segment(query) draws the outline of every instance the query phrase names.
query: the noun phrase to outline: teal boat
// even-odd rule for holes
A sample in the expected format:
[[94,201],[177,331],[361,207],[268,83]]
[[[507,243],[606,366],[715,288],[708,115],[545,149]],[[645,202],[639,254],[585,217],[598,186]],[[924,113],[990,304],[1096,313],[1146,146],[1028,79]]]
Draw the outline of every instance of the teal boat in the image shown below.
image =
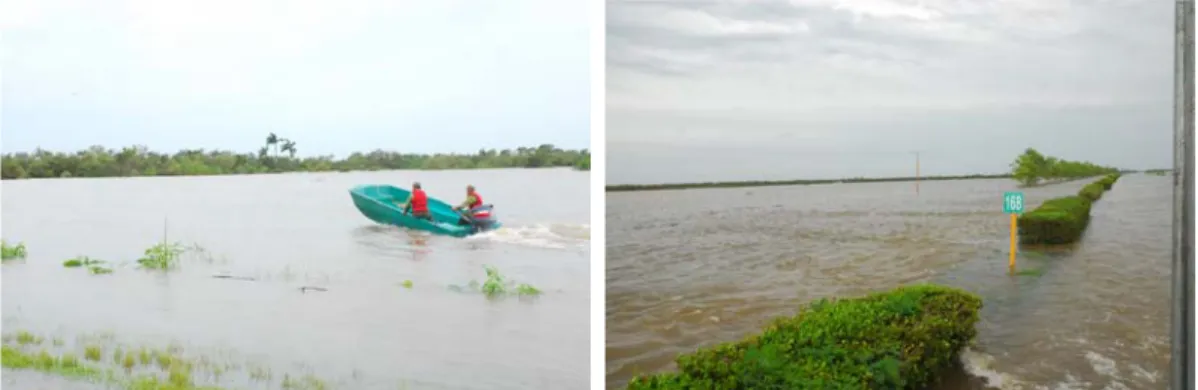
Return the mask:
[[[497,229],[502,225],[493,219],[485,221],[475,221],[468,225],[458,224],[462,215],[453,209],[453,206],[432,197],[428,197],[428,206],[433,222],[402,213],[399,205],[406,201],[410,195],[410,191],[388,185],[362,185],[353,188],[349,191],[354,204],[363,215],[375,222],[456,237],[465,237],[479,232]],[[492,209],[492,205],[484,205],[479,208]]]

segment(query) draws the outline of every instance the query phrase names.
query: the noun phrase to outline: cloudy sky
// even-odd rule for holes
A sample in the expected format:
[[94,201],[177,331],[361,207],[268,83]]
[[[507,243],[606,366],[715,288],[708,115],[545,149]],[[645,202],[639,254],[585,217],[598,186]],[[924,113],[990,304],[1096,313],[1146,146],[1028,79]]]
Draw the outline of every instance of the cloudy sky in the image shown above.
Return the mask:
[[450,0],[428,1],[366,0],[41,0],[6,2],[0,21],[3,32],[1,131],[4,152],[34,149],[73,150],[96,144],[112,147],[140,144],[168,152],[184,148],[216,148],[254,152],[270,131],[297,141],[300,154],[343,154],[380,148],[413,152],[449,152],[553,143],[570,148],[589,147],[589,84],[588,17],[584,0]]
[[608,182],[612,184],[725,180],[778,179],[913,175],[916,151],[925,174],[1000,172],[1026,147],[1059,157],[1129,168],[1171,167],[1172,3],[1146,0],[1098,0],[1074,2],[1057,0],[723,0],[633,1],[607,0]]

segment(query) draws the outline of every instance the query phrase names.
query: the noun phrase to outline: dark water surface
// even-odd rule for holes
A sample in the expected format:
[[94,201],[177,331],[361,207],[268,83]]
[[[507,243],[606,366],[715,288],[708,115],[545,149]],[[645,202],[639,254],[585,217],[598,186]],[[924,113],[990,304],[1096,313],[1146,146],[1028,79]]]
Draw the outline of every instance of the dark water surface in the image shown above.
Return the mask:
[[[1171,182],[1168,177],[1126,175],[1093,207],[1091,224],[1081,244],[1069,249],[1024,248],[1019,255],[1017,268],[1041,270],[1040,276],[1008,276],[1009,219],[1001,212],[1002,192],[1016,190],[1011,180],[983,180],[924,182],[917,197],[912,183],[887,183],[612,193],[607,195],[607,262],[606,266],[607,386],[620,387],[636,373],[673,369],[674,355],[757,332],[772,317],[794,314],[800,305],[822,297],[855,296],[917,282],[937,282],[972,290],[985,298],[977,345],[962,354],[963,369],[948,373],[940,389],[1159,389],[1167,387],[1169,340]],[[1092,179],[1023,190],[1029,208],[1051,197],[1073,194]]]
[[[588,387],[589,223],[589,174],[565,169],[458,171],[403,171],[204,177],[3,181],[1,232],[9,242],[22,241],[28,246],[29,258],[3,264],[3,326],[6,334],[20,329],[65,340],[98,333],[123,346],[179,344],[186,351],[269,367],[276,375],[310,375],[326,381],[332,388],[367,389],[379,388],[582,389]],[[347,190],[358,184],[379,183],[406,186],[413,180],[420,180],[430,195],[457,204],[464,196],[464,185],[474,184],[506,225],[498,231],[462,240],[374,225],[354,209]],[[136,269],[134,260],[165,235],[171,240],[202,246],[204,255],[188,255],[180,270],[164,273]],[[484,265],[495,266],[506,278],[538,287],[545,293],[537,299],[489,299],[467,285],[485,280]],[[4,388],[58,388],[57,380],[37,373],[6,370]],[[113,275],[90,275],[86,270],[62,268],[62,261],[82,254],[116,263]],[[215,383],[240,388],[273,388],[279,384],[251,382],[229,374]],[[213,278],[214,273],[250,277],[253,281]],[[304,285],[325,288],[325,292],[299,291]]]

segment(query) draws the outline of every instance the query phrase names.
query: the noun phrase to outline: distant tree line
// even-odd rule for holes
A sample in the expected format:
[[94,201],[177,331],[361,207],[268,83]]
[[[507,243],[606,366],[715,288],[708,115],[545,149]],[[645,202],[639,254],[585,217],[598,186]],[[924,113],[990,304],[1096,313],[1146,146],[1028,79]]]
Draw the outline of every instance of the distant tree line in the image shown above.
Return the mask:
[[1088,177],[1114,173],[1118,173],[1119,169],[1111,167],[1101,166],[1088,162],[1080,162],[1064,160],[1054,157],[1046,156],[1029,147],[1024,153],[1017,157],[1011,165],[1013,178],[1024,185],[1035,185],[1044,180],[1055,179],[1067,179]]
[[475,154],[419,154],[377,150],[366,153],[354,153],[343,159],[336,159],[332,156],[296,157],[298,143],[271,133],[256,153],[239,153],[230,151],[194,149],[179,151],[173,154],[153,152],[142,146],[131,146],[117,150],[96,146],[73,153],[52,152],[39,149],[33,152],[4,153],[0,166],[0,176],[4,179],[82,177],[163,176],[244,174],[290,172],[361,171],[407,169],[435,170],[454,169],[565,167],[590,170],[590,154],[587,149],[564,150],[547,143],[536,147],[522,147],[511,150],[481,149]]

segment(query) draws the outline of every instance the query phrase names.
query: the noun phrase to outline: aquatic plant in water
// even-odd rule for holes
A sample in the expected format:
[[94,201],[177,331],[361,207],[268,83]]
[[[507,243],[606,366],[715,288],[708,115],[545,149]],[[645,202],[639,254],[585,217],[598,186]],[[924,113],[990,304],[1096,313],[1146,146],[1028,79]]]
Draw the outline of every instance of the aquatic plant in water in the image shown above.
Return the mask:
[[6,241],[0,239],[0,257],[4,261],[24,258],[27,254],[26,246],[22,243],[18,243],[14,246],[10,246]]
[[180,257],[185,251],[181,244],[175,243],[167,243],[163,242],[155,245],[145,250],[143,257],[137,260],[143,268],[165,270],[173,269],[177,264]]
[[[107,361],[103,348],[96,344],[86,344],[82,357],[69,353],[59,355],[45,349],[35,350],[42,339],[32,333],[21,331],[4,335],[3,355],[1,364],[8,369],[31,370],[68,379],[83,380],[109,388],[139,390],[220,390],[220,387],[206,386],[197,381],[220,381],[219,376],[228,370],[237,370],[241,365],[213,362],[204,357],[183,357],[181,347],[171,346],[164,349],[136,348],[123,349],[118,346],[111,355],[111,361]],[[329,386],[322,380],[312,375],[294,376],[285,374],[277,388],[290,389],[325,389]],[[251,380],[271,382],[269,369],[261,368],[256,369],[250,368],[248,374]]]
[[103,263],[104,261],[96,259],[92,259],[86,256],[81,256],[64,261],[63,266],[71,268],[83,266],[87,266],[96,265]]
[[102,260],[94,259],[84,256],[80,256],[75,258],[64,261],[63,266],[69,268],[86,267],[89,269],[90,273],[95,275],[112,273],[112,269],[104,266],[101,264],[106,263]]
[[541,294],[540,290],[528,284],[521,283],[519,284],[506,280],[502,274],[495,268],[491,266],[483,266],[486,272],[487,278],[481,285],[472,281],[471,287],[477,287],[481,292],[489,297],[496,297],[510,294],[524,296],[533,296]]

